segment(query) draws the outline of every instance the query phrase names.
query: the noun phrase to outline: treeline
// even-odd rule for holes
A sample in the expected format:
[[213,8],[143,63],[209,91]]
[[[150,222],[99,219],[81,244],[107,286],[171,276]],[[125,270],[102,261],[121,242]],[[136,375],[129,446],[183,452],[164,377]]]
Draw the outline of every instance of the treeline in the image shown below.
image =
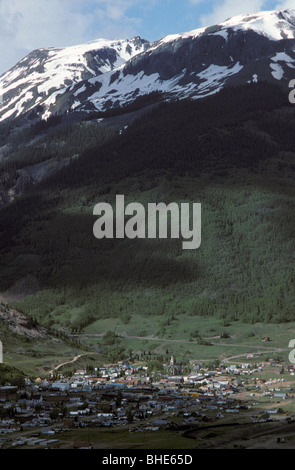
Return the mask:
[[[56,126],[62,122],[62,115],[53,115],[46,119],[38,120],[29,125],[29,120],[25,121],[24,117],[19,123],[19,127],[16,132],[11,132],[7,137],[7,142],[12,146],[12,150],[14,150],[21,146],[23,146],[28,143],[36,137],[44,134],[51,128]],[[0,133],[2,126],[6,127],[6,120],[5,122],[0,124]]]
[[[14,145],[16,146],[11,154],[0,163],[0,170],[2,175],[1,180],[3,187],[7,189],[15,183],[17,176],[17,170],[22,168],[49,160],[53,158],[58,160],[73,159],[79,156],[88,149],[96,147],[103,144],[111,139],[116,135],[117,131],[110,127],[104,126],[101,124],[91,122],[87,123],[81,123],[62,126],[48,135],[31,143],[32,134],[35,135],[36,129],[25,131],[18,132],[14,138]],[[41,127],[44,124],[40,123]]]
[[[182,175],[191,174],[197,176],[205,172],[215,175],[226,175],[234,167],[252,167],[264,160],[279,155],[280,151],[290,148],[284,139],[269,138],[267,134],[260,131],[256,123],[264,122],[265,117],[270,120],[269,129],[276,136],[279,131],[275,120],[271,121],[268,112],[288,105],[288,100],[284,93],[276,87],[268,84],[259,83],[232,89],[226,89],[214,96],[195,102],[187,100],[159,105],[156,110],[140,118],[122,135],[114,139],[108,145],[84,153],[83,159],[73,164],[71,168],[60,172],[55,185],[72,187],[95,181],[102,183],[117,182],[126,177],[146,171],[168,171],[172,174]],[[293,136],[295,125],[294,120],[288,125],[289,139]]]
[[46,119],[42,119],[37,121],[30,125],[30,120],[25,117],[20,116],[16,118],[10,118],[0,123],[0,146],[9,144],[13,150],[19,146],[23,145],[31,140],[35,137],[45,132],[49,129],[61,123],[62,119],[62,115],[53,115]]
[[4,364],[0,364],[0,385],[3,386],[10,384],[16,386],[23,386],[25,377],[24,373],[12,366],[11,366]]

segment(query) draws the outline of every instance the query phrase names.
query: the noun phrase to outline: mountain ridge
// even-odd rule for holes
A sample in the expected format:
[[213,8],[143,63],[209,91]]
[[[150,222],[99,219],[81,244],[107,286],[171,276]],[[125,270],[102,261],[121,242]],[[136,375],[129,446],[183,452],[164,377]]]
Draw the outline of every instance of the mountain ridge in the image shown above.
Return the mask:
[[122,64],[133,55],[143,50],[149,43],[137,36],[131,39],[114,41],[101,39],[77,46],[71,46],[63,48],[43,48],[32,51],[7,72],[2,74],[0,78],[0,93],[3,98],[2,103],[1,120],[6,119],[30,110],[35,109],[45,101],[49,99],[57,91],[91,77],[98,76],[117,67]]
[[194,30],[185,33],[169,35],[152,43],[137,36],[131,39],[110,41],[100,39],[83,45],[64,48],[44,48],[33,51],[7,72],[0,77],[0,92],[4,98],[0,110],[0,121],[33,112],[33,117],[47,118],[53,114],[81,111],[85,112],[102,111],[130,103],[140,96],[156,91],[165,93],[168,98],[198,98],[218,92],[225,86],[238,85],[259,80],[265,80],[285,86],[294,75],[295,63],[295,9],[285,9],[237,16],[215,25]]

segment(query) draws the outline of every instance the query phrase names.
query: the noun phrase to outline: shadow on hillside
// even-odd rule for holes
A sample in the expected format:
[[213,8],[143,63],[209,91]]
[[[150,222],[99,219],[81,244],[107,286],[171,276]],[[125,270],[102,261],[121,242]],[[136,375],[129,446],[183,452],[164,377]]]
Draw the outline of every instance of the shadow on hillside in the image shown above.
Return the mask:
[[[182,240],[160,240],[140,239],[128,240],[107,239],[97,240],[93,234],[93,224],[98,218],[92,215],[59,213],[49,220],[41,220],[37,224],[31,223],[26,233],[18,240],[18,252],[39,256],[41,267],[38,271],[42,286],[70,286],[81,287],[94,283],[106,281],[115,281],[119,283],[142,283],[161,286],[173,284],[177,282],[190,282],[201,276],[201,271],[196,261],[196,257],[188,258],[182,247]],[[25,275],[31,274],[29,266],[22,266],[18,264],[18,269],[15,273],[15,261],[13,260],[1,270],[1,284],[6,288],[10,287],[13,282]]]

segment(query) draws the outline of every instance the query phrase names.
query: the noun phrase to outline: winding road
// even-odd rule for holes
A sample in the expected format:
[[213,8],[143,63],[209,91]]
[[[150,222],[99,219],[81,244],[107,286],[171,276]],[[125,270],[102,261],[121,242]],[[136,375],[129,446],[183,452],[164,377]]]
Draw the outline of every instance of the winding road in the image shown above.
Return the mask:
[[[211,342],[211,345],[217,346],[236,347],[240,347],[253,349],[257,349],[259,350],[252,353],[255,355],[259,355],[267,353],[272,354],[284,352],[291,350],[288,348],[284,348],[270,347],[258,345],[249,345],[233,343],[232,344],[221,342]],[[122,333],[117,336],[123,339],[131,340],[135,339],[151,341],[157,341],[174,343],[197,344],[197,341],[191,341],[183,339],[178,339],[162,338],[151,336],[137,336],[127,335],[126,333]],[[76,335],[72,335],[73,337],[86,338],[103,338],[104,334],[95,333],[89,334],[84,333]],[[245,357],[250,353],[244,353],[236,355],[227,357],[222,359],[223,362],[231,362],[236,359]],[[216,336],[214,337],[207,337],[203,339],[207,340],[217,338]]]

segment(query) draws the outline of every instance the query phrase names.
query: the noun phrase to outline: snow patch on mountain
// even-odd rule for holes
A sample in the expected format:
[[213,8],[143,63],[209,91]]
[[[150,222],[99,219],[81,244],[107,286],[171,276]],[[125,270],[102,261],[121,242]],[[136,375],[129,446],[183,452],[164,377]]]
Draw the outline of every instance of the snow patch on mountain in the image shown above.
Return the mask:
[[43,102],[49,98],[48,104],[52,103],[52,94],[60,89],[59,93],[54,94],[54,98],[71,84],[76,84],[86,79],[106,73],[120,66],[132,57],[149,47],[149,42],[137,37],[132,39],[111,41],[100,39],[81,45],[62,48],[44,48],[34,51],[23,59],[14,67],[0,77],[0,94],[3,98],[1,109],[2,113],[1,120],[5,119],[13,115],[18,115],[35,107],[37,99]]
[[240,30],[251,30],[264,35],[273,40],[287,39],[293,39],[295,36],[294,32],[295,18],[295,10],[284,10],[279,12],[275,10],[271,11],[261,12],[257,14],[240,15],[229,19],[219,25],[222,27],[227,28],[232,28],[237,31]]
[[203,96],[211,93],[213,89],[222,87],[224,80],[230,76],[239,72],[244,67],[238,62],[233,66],[225,66],[211,65],[202,72],[195,75],[195,81],[185,84],[180,85],[181,80],[186,76],[186,69],[171,79],[167,80],[162,80],[159,74],[146,75],[142,72],[136,75],[128,75],[124,76],[122,68],[120,74],[116,81],[111,86],[111,90],[109,84],[110,74],[106,74],[102,77],[89,80],[92,84],[100,82],[101,88],[91,96],[89,96],[87,105],[91,102],[97,110],[103,110],[110,99],[121,105],[133,100],[135,96],[139,96],[156,91],[173,94],[183,98],[191,96],[197,92]]
[[273,71],[271,72],[273,77],[277,80],[281,80],[282,79],[284,75],[284,71],[282,67],[282,66],[277,63],[271,63],[270,66]]
[[201,80],[205,81],[199,85],[198,90],[205,90],[212,86],[212,85],[216,86],[220,84],[225,78],[229,76],[237,73],[242,70],[243,66],[241,66],[239,62],[232,67],[221,66],[215,65],[211,65],[206,69],[202,72],[197,75]]

